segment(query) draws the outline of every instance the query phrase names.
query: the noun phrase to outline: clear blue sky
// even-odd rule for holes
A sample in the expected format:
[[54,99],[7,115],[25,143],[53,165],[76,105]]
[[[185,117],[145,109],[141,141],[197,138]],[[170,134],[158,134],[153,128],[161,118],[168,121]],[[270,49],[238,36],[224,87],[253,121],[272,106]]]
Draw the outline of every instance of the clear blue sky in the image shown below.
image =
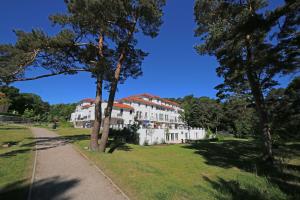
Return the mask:
[[[139,47],[150,53],[142,64],[144,75],[135,80],[129,79],[124,85],[120,85],[117,98],[139,93],[150,93],[164,97],[180,97],[191,94],[198,96],[204,96],[215,97],[216,91],[214,87],[223,81],[217,77],[215,71],[218,64],[214,57],[204,56],[198,56],[193,47],[197,43],[198,39],[193,37],[195,26],[193,12],[193,0],[168,0],[165,8],[164,23],[161,28],[160,34],[157,38],[153,39],[143,37],[139,39]],[[65,6],[62,0],[6,0],[1,2],[0,13],[0,17],[1,21],[0,26],[0,43],[13,43],[15,39],[12,29],[21,29],[29,32],[33,28],[41,28],[50,34],[55,33],[56,29],[52,27],[47,17],[51,14],[65,11]],[[64,76],[64,75],[26,82],[21,82],[12,84],[23,92],[35,93],[39,95],[46,101],[52,103],[63,103],[76,102],[83,98],[95,96],[95,86],[94,81],[89,74],[80,74],[72,76]],[[272,8],[282,2],[282,0],[270,0]],[[281,80],[282,85],[285,86],[290,81],[290,77]],[[107,98],[107,92],[103,97]]]

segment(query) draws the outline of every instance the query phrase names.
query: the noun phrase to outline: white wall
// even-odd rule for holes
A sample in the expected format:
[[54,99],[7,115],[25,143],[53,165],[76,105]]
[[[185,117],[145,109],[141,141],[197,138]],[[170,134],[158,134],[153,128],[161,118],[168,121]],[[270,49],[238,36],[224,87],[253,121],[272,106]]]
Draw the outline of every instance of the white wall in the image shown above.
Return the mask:
[[[203,129],[189,129],[191,130],[185,129],[151,129],[141,128],[138,130],[139,136],[139,143],[140,145],[144,145],[146,141],[150,145],[154,144],[169,143],[182,143],[186,141],[187,140],[197,140],[204,139],[206,134],[205,130]],[[169,134],[169,140],[167,140],[167,134]]]
[[[71,114],[71,122],[78,121],[86,121],[95,120],[95,104],[91,105],[91,107],[83,109],[81,107],[83,104],[82,104],[78,106],[77,107],[75,112]],[[121,117],[120,113],[120,109],[113,109],[112,112],[111,117],[114,118],[121,118],[124,120],[124,124],[128,125],[129,124],[133,124],[134,122],[134,117],[135,115],[133,111],[130,115],[130,110],[126,109],[123,109],[123,113]],[[107,104],[108,103],[104,102],[102,104],[102,119],[104,116],[104,111],[107,106]],[[81,119],[78,120],[78,118],[79,114]],[[90,105],[88,104],[84,104],[85,105]]]

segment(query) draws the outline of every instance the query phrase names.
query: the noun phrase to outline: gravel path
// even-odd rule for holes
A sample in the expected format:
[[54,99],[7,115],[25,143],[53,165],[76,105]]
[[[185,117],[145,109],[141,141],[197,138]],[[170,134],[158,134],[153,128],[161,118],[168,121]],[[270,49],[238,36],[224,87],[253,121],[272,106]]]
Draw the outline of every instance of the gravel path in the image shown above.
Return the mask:
[[32,132],[37,138],[37,149],[36,168],[34,178],[34,182],[32,186],[31,193],[28,200],[97,200],[113,200],[126,199],[126,197],[109,182],[95,167],[95,166],[78,153],[67,141],[60,138],[53,132],[40,128],[31,128]]

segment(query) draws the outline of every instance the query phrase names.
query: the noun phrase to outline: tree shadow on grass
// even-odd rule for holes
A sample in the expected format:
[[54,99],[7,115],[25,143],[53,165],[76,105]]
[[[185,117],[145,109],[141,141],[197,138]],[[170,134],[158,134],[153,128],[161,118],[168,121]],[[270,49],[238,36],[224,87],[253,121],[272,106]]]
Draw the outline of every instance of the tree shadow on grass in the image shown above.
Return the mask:
[[32,140],[33,142],[19,145],[21,149],[13,150],[0,154],[0,157],[4,157],[7,158],[18,155],[18,154],[25,153],[29,151],[31,151],[31,149],[36,150],[32,148],[36,145],[37,145],[37,150],[44,150],[57,147],[62,146],[73,143],[78,141],[85,140],[89,139],[89,135],[82,134],[82,135],[61,136],[53,137],[44,137],[30,138],[26,138]]
[[127,151],[131,151],[132,149],[133,148],[129,146],[125,143],[119,142],[121,143],[117,143],[111,142],[113,143],[108,144],[109,148],[108,153],[112,153],[116,150]]
[[[53,177],[37,181],[33,184],[31,198],[33,200],[39,199],[48,200],[54,200],[58,199],[63,200],[68,200],[72,198],[65,195],[65,193],[70,189],[77,185],[80,181],[77,179],[64,179],[60,177],[56,176],[57,177]],[[24,179],[23,181],[19,181],[6,186],[5,188],[1,189],[0,194],[0,199],[3,200],[20,200],[27,199],[29,187],[29,185]]]
[[[277,162],[272,166],[265,163],[261,161],[261,152],[259,143],[255,140],[251,141],[243,140],[223,140],[225,141],[215,142],[204,141],[196,144],[192,144],[183,146],[183,148],[194,149],[196,154],[201,155],[205,159],[205,163],[209,165],[218,166],[224,168],[228,168],[235,167],[245,171],[253,173],[263,177],[267,177],[270,182],[278,185],[281,190],[287,194],[293,196],[297,196],[298,191],[300,191],[300,166]],[[299,147],[292,146],[292,149],[286,149],[285,150],[286,146],[274,150],[275,154],[278,154],[284,152],[290,154],[292,151],[293,155],[297,155]]]
[[[268,188],[270,190],[266,192],[266,188],[260,188],[256,185],[252,185],[249,183],[244,183],[242,184],[238,181],[232,180],[228,181],[219,177],[215,180],[211,180],[210,178],[203,176],[204,180],[208,182],[212,187],[215,191],[213,193],[214,198],[220,200],[271,200],[275,199],[278,200],[282,199],[286,199],[286,196],[282,194],[277,190],[273,188],[272,189]],[[271,187],[273,186],[268,186]]]
[[26,129],[26,127],[22,127],[20,126],[21,127],[17,127],[11,126],[13,127],[6,127],[8,126],[2,127],[0,125],[0,130],[22,130]]

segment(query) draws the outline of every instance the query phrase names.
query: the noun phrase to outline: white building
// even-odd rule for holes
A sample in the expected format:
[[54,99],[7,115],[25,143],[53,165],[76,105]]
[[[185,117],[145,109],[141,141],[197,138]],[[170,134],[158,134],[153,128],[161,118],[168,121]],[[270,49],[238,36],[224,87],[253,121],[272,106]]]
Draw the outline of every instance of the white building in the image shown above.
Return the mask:
[[[141,145],[145,144],[164,143],[182,143],[188,140],[194,140],[203,139],[205,136],[205,130],[200,128],[188,128],[180,118],[180,112],[183,112],[178,103],[150,94],[141,94],[120,99],[114,103],[112,114],[111,127],[114,128],[122,128],[137,123],[141,126],[138,132],[140,136],[140,140],[139,141]],[[75,127],[82,128],[87,128],[91,127],[95,119],[94,115],[95,111],[94,99],[87,98],[89,99],[83,99],[76,108],[75,112],[71,116],[71,122],[73,122]],[[102,104],[102,112],[103,114],[108,103],[104,102]]]

